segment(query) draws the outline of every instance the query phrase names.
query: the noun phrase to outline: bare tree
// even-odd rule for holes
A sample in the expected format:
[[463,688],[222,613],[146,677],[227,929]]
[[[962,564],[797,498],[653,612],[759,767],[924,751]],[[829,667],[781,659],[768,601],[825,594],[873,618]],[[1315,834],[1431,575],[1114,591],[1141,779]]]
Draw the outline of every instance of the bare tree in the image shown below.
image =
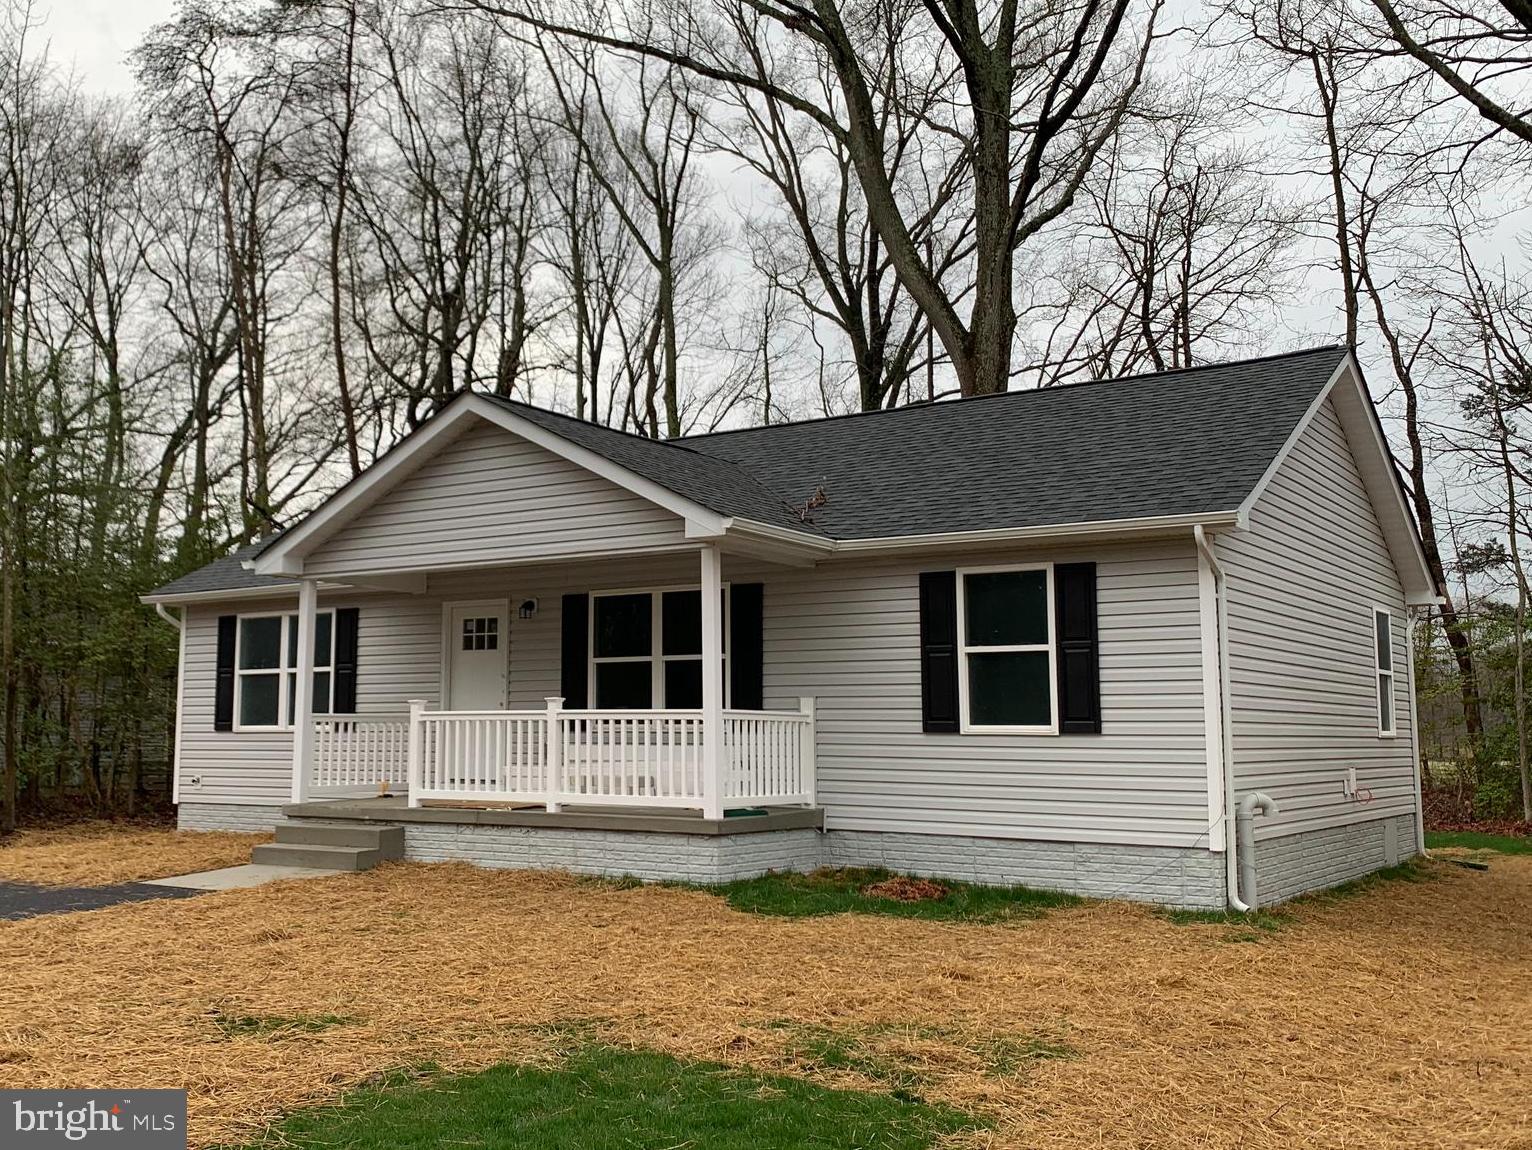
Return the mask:
[[[617,14],[614,27],[590,26],[587,12],[561,16],[494,0],[473,0],[476,6],[542,32],[683,68],[694,76],[755,91],[813,120],[844,146],[855,168],[870,218],[904,287],[936,331],[965,395],[1002,391],[1009,385],[1016,328],[1016,251],[1070,207],[1102,147],[1116,133],[1144,73],[1159,3],[1042,0],[1027,6],[954,0],[929,3],[889,0],[850,13],[831,0],[799,5],[755,0],[717,0],[710,10],[684,3],[635,1]],[[922,167],[933,185],[964,183],[967,208],[959,225],[971,244],[960,274],[938,279],[918,243],[918,219],[930,204],[891,170],[880,106],[912,89],[940,92],[922,129]],[[822,68],[834,76],[841,95],[837,107],[826,108],[814,83]]]

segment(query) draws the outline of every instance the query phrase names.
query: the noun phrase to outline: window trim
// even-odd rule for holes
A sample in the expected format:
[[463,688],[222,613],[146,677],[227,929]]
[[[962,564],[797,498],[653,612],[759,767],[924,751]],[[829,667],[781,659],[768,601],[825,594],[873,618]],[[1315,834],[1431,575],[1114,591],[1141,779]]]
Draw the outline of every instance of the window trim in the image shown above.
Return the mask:
[[[1053,561],[1039,563],[1001,564],[957,568],[955,574],[958,683],[959,733],[977,735],[1010,734],[1055,736],[1059,734],[1058,647],[1056,612],[1056,593]],[[1045,725],[996,725],[974,724],[970,721],[969,677],[968,658],[970,653],[1021,653],[1047,650],[1049,666],[1050,723]],[[996,646],[969,646],[967,638],[966,577],[971,574],[1016,573],[1040,570],[1046,572],[1046,607],[1048,639],[1046,644],[1012,644]]]
[[[700,583],[594,590],[587,595],[587,698],[593,711],[601,709],[594,706],[596,698],[596,668],[598,663],[651,663],[651,700],[664,698],[665,663],[675,661],[702,661],[702,655],[665,655],[663,651],[663,595],[668,592],[701,591]],[[650,595],[651,607],[651,650],[648,656],[606,656],[598,658],[594,652],[596,633],[595,611],[597,598]],[[723,598],[721,671],[723,683],[723,709],[729,709],[730,695],[729,654],[727,638],[730,625],[731,600],[730,581],[720,583]],[[675,708],[651,705],[648,710],[659,711],[671,710],[700,713],[700,708]]]
[[[296,613],[283,610],[275,611],[267,610],[236,613],[234,656],[234,698],[232,732],[291,732],[295,725],[281,720],[288,712],[290,696],[289,679],[296,680],[297,667],[285,663],[290,646],[289,627],[296,627]],[[240,659],[244,620],[278,618],[282,621],[279,652],[280,665],[275,668],[242,668]],[[242,681],[247,676],[278,676],[278,724],[249,724],[242,722]],[[312,669],[313,673],[326,672],[330,675],[330,706],[333,707],[335,683],[335,620],[336,608],[316,609],[315,617],[330,615],[330,651],[328,661],[322,664],[316,660]],[[314,709],[312,714],[319,715],[331,712]]]
[[[1394,639],[1396,626],[1392,609],[1386,606],[1374,605],[1372,609],[1372,640],[1370,645],[1374,704],[1374,715],[1377,726],[1377,737],[1381,739],[1392,739],[1397,737],[1398,718],[1397,713],[1397,678]],[[1378,665],[1379,618],[1387,618],[1389,630],[1388,657],[1388,668]],[[1387,709],[1385,712],[1380,679],[1387,678]],[[1386,713],[1390,725],[1386,729],[1382,723]]]

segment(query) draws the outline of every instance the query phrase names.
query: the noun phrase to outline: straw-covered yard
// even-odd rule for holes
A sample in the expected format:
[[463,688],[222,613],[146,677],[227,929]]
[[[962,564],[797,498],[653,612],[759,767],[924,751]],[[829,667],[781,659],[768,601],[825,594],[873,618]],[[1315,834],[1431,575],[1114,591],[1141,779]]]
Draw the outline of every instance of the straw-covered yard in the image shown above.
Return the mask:
[[7,1086],[186,1086],[195,1145],[248,1139],[278,1114],[333,1098],[394,1068],[475,1069],[511,1059],[550,1064],[585,1043],[641,1048],[795,1074],[870,1091],[899,1089],[976,1114],[987,1128],[961,1140],[989,1147],[1202,1146],[1528,1147],[1532,1133],[1532,857],[1498,858],[1486,873],[1431,862],[1415,878],[1304,906],[1275,930],[1177,921],[1143,908],[1095,903],[990,926],[864,915],[794,918],[741,913],[710,893],[445,866],[389,865],[368,873],[0,924],[0,1061]]
[[240,833],[175,831],[156,825],[115,823],[103,820],[43,828],[23,828],[0,842],[0,879],[56,886],[98,886],[172,876],[248,863],[252,846],[272,836]]

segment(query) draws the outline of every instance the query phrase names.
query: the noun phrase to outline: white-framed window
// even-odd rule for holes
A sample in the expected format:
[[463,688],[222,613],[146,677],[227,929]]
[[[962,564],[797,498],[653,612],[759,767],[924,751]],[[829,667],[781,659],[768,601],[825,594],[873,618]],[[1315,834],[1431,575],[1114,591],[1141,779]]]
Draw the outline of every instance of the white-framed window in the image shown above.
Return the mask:
[[[699,709],[702,705],[702,628],[700,587],[693,586],[627,591],[600,591],[590,595],[590,706],[596,709]],[[728,705],[727,643],[729,598],[727,584],[722,592],[724,706]]]
[[1376,706],[1379,737],[1393,737],[1395,733],[1395,683],[1392,616],[1387,608],[1373,608],[1373,651],[1376,693]]
[[[294,614],[239,615],[236,631],[235,730],[290,729],[295,714],[298,616]],[[316,714],[330,713],[333,700],[334,610],[316,612],[312,711]]]
[[1053,565],[969,568],[957,570],[958,665],[961,732],[1057,734],[1056,652]]

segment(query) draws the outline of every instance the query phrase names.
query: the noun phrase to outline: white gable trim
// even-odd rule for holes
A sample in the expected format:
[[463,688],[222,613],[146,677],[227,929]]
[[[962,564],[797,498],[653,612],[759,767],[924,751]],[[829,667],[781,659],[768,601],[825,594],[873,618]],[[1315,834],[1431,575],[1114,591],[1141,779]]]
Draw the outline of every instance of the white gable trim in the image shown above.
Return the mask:
[[724,534],[728,522],[726,518],[588,449],[552,433],[512,411],[476,395],[466,392],[336,493],[252,561],[251,569],[261,574],[294,577],[303,575],[303,559],[365,510],[384,498],[386,494],[456,438],[465,425],[475,420],[483,420],[548,451],[684,519],[690,537],[717,537]]
[[1438,601],[1412,512],[1407,504],[1380,421],[1353,354],[1349,352],[1305,412],[1259,481],[1239,508],[1240,523],[1247,523],[1252,510],[1327,401],[1334,401],[1336,413],[1372,504],[1402,584],[1408,605],[1432,604]]

